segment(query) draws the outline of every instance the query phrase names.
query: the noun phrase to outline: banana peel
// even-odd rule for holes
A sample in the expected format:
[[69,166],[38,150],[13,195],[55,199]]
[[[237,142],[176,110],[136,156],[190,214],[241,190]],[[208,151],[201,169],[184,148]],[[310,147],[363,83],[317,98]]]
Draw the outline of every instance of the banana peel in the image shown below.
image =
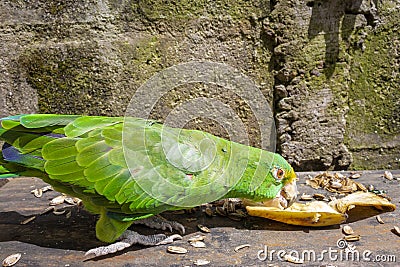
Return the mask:
[[386,199],[369,192],[355,192],[343,198],[332,201],[328,203],[321,201],[314,201],[307,203],[295,203],[287,209],[283,209],[276,207],[265,206],[264,203],[259,203],[243,200],[249,215],[254,216],[262,217],[285,223],[294,225],[318,227],[340,224],[346,221],[348,217],[346,212],[351,209],[358,206],[375,208],[383,212],[394,211],[396,207]]

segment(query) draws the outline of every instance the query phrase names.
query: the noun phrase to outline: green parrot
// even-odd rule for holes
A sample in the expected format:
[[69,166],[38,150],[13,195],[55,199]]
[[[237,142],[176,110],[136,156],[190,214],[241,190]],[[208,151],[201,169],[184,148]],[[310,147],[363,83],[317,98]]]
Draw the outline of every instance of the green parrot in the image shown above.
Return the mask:
[[168,127],[156,121],[130,117],[114,117],[41,114],[29,114],[6,117],[0,120],[0,140],[4,141],[0,156],[0,178],[9,178],[17,176],[31,176],[38,177],[51,185],[57,191],[80,198],[88,211],[99,215],[96,227],[96,235],[98,239],[112,244],[89,250],[86,254],[103,255],[121,250],[134,244],[155,245],[170,243],[181,236],[176,234],[168,237],[163,234],[145,236],[128,229],[132,224],[142,223],[154,228],[176,230],[184,234],[184,227],[176,222],[170,222],[155,216],[164,211],[184,209],[220,199],[233,198],[242,198],[258,201],[277,200],[283,208],[290,206],[297,196],[295,171],[280,155],[256,148],[229,141],[201,131]]

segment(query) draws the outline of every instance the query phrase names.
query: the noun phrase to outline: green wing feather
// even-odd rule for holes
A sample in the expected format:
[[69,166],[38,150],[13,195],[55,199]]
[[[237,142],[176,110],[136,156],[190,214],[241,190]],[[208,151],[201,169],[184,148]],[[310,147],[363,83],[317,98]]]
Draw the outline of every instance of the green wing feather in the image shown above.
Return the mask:
[[[57,190],[81,198],[88,210],[101,215],[96,227],[97,238],[110,243],[120,236],[134,220],[147,217],[169,209],[178,209],[229,196],[255,198],[275,197],[282,185],[268,176],[270,164],[274,161],[273,154],[228,141],[200,131],[170,128],[149,120],[134,118],[81,116],[71,115],[32,114],[7,117],[1,120],[0,139],[16,148],[20,152],[12,163],[0,157],[0,178],[9,176],[13,173],[25,175],[30,173],[41,178],[52,185]],[[246,178],[254,176],[262,177],[261,181]]]

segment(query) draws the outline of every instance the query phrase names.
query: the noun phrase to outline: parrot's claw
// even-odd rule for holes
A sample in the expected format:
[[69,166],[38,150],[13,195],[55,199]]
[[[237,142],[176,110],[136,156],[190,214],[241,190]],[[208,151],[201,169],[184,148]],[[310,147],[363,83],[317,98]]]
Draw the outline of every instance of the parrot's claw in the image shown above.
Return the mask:
[[174,230],[178,231],[181,235],[185,234],[185,227],[181,224],[175,221],[169,221],[164,218],[160,216],[154,216],[152,217],[143,219],[135,221],[134,220],[134,224],[142,224],[155,229],[167,230],[167,229],[171,232]]
[[175,234],[167,237],[163,240],[156,244],[157,245],[163,245],[172,243],[176,240],[174,239],[181,240],[182,238],[183,237],[177,234]]
[[136,232],[128,230],[120,237],[120,241],[107,246],[103,246],[91,249],[85,253],[85,256],[88,256],[92,254],[96,257],[114,253],[122,250],[133,245],[133,244],[137,244],[149,246],[153,246],[167,244],[172,243],[176,239],[182,239],[182,236],[175,234],[171,236],[167,237],[167,236],[163,234],[149,235],[148,236],[139,234]]

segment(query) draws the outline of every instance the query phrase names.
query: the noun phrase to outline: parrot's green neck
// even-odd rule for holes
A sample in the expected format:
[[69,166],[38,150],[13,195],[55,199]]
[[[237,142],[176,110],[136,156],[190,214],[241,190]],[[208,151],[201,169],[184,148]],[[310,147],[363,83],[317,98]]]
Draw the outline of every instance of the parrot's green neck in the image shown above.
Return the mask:
[[275,198],[281,189],[282,188],[282,184],[276,181],[271,172],[271,168],[274,164],[274,160],[277,154],[252,147],[246,147],[249,149],[247,165],[244,170],[242,176],[232,188],[223,198],[246,198],[258,201]]

